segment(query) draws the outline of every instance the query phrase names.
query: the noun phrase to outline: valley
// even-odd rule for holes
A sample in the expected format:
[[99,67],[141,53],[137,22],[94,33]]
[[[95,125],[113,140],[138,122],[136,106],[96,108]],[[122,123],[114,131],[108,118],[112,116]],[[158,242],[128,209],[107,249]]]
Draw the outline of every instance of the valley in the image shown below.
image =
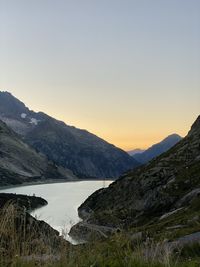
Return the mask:
[[0,267],[200,267],[200,74],[200,1],[196,0],[143,0],[76,1],[58,0],[0,0]]
[[[199,116],[192,126],[187,136],[166,152],[152,160],[148,164],[140,166],[124,174],[115,181],[95,180],[81,181],[77,178],[67,180],[66,176],[59,180],[60,174],[53,176],[60,171],[65,175],[70,172],[49,162],[45,156],[37,153],[34,149],[23,143],[23,139],[1,122],[1,147],[1,184],[5,186],[11,186],[11,188],[2,188],[0,193],[1,217],[4,226],[5,215],[7,219],[20,216],[22,221],[25,213],[27,222],[23,231],[26,231],[27,247],[31,244],[29,240],[30,236],[32,240],[40,236],[40,243],[44,243],[48,259],[52,253],[48,252],[53,249],[56,256],[57,261],[63,260],[62,256],[56,249],[53,244],[61,246],[65,256],[69,248],[78,256],[83,256],[93,243],[97,247],[106,246],[114,239],[113,249],[117,252],[119,245],[121,252],[125,246],[133,246],[129,253],[133,253],[135,263],[137,258],[137,254],[134,248],[134,244],[139,242],[141,246],[140,253],[144,253],[144,245],[149,240],[154,243],[153,247],[146,248],[150,254],[157,253],[157,257],[167,249],[172,263],[174,252],[178,249],[185,253],[191,253],[188,247],[196,246],[200,243],[199,234],[199,205],[200,143],[200,118]],[[51,183],[42,173],[49,163],[52,167],[50,177],[55,177],[55,182]],[[31,174],[38,171],[43,178],[38,179],[33,175],[28,175],[23,172],[26,171]],[[27,162],[25,169],[19,156],[21,152]],[[156,253],[155,246],[161,240],[165,240]],[[45,242],[43,234],[48,232],[50,243]],[[36,229],[33,236],[27,231],[33,228]],[[4,235],[0,235],[1,242],[7,242]],[[143,267],[145,263],[140,258],[138,265]],[[4,210],[4,206],[10,203],[7,209],[8,215]],[[192,257],[196,260],[198,253],[194,252]],[[33,204],[33,198],[38,199],[38,204]],[[18,186],[26,181],[28,186]],[[14,183],[6,182],[15,177]],[[18,219],[12,227],[18,227]],[[16,242],[21,242],[16,234]],[[32,195],[29,200],[25,195]],[[111,263],[114,259],[111,252]],[[93,257],[88,257],[89,262]],[[46,199],[36,198],[40,196]],[[37,228],[41,223],[41,229]],[[45,256],[39,256],[40,260]],[[165,265],[153,265],[151,267]],[[28,168],[30,159],[30,170]],[[18,185],[16,188],[11,185]],[[17,172],[17,176],[12,174]],[[31,250],[31,254],[36,253]],[[17,200],[13,203],[12,199]]]

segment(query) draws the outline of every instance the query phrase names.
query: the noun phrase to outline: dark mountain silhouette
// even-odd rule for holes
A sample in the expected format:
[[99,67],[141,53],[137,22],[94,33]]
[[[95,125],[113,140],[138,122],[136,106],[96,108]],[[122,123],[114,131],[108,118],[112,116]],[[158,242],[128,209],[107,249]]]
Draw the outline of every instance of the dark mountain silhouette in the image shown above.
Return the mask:
[[135,167],[139,164],[124,151],[85,130],[78,129],[72,126],[68,126],[63,122],[55,119],[41,112],[36,113],[28,109],[23,103],[7,92],[0,92],[0,119],[4,121],[6,124],[23,137],[23,140],[36,149],[44,154],[55,163],[71,170],[80,177],[109,178],[116,178],[124,172]]
[[152,146],[143,152],[141,153],[137,153],[131,156],[135,159],[142,164],[144,164],[148,162],[158,156],[170,149],[172,147],[182,139],[182,137],[177,134],[174,134],[170,135],[160,142]]

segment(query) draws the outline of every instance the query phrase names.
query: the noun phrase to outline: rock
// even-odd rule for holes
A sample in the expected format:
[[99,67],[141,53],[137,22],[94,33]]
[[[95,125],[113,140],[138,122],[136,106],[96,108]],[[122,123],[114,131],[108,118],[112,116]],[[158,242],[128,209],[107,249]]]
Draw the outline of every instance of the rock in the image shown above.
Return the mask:
[[131,234],[130,238],[132,242],[133,241],[137,241],[142,240],[143,236],[143,233],[141,232],[136,232],[138,233]]
[[178,212],[184,208],[180,208],[175,210],[174,210],[167,213],[161,216],[160,219],[161,220],[165,219],[174,214]]
[[195,232],[195,233],[184,236],[179,238],[173,242],[171,243],[173,247],[182,247],[186,245],[190,245],[192,244],[199,243],[200,245],[200,232]]
[[177,208],[183,206],[189,205],[192,200],[197,197],[200,196],[200,188],[196,188],[194,189],[181,198],[175,205]]
[[163,257],[165,256],[169,257],[173,252],[177,250],[180,251],[185,247],[183,246],[190,246],[194,244],[200,244],[200,232],[197,232],[192,234],[184,236],[179,238],[174,241],[170,242],[167,239],[166,241],[157,243],[152,245],[152,243],[151,241],[151,245],[147,244],[145,248],[144,246],[143,253],[143,257],[148,260],[148,259],[152,259],[152,256],[158,260],[158,261],[163,262]]
[[99,240],[106,239],[111,235],[119,232],[120,230],[121,229],[109,227],[92,224],[85,222],[80,222],[71,228],[69,235],[80,243],[81,242],[85,242],[93,240]]
[[175,226],[166,227],[167,230],[170,230],[184,228],[188,226],[186,225],[173,225]]
[[188,224],[189,223],[199,222],[200,218],[199,215],[197,215],[192,218],[193,219],[188,220]]

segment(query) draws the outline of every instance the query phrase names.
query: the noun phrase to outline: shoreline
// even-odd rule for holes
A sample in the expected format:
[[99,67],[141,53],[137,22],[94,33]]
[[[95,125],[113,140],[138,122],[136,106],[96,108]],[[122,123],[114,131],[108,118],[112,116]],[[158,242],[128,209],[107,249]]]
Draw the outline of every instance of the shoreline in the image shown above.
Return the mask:
[[58,183],[67,183],[76,182],[93,181],[114,181],[112,182],[116,181],[110,178],[92,178],[86,178],[84,179],[76,179],[66,180],[60,179],[54,180],[56,179],[50,179],[43,181],[32,182],[28,182],[20,184],[14,185],[0,186],[0,191],[6,189],[10,189],[20,187],[30,186],[37,185],[51,184]]

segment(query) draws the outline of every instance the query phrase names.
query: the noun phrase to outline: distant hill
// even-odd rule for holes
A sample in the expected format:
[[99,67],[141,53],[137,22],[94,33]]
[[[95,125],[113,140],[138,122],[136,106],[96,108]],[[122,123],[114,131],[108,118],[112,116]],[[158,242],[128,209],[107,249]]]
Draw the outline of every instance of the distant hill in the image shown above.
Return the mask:
[[40,152],[46,155],[51,160],[57,164],[73,171],[74,174],[84,178],[116,178],[120,175],[128,170],[138,166],[137,161],[127,154],[127,153],[111,144],[85,130],[78,129],[72,126],[68,126],[63,122],[55,119],[41,112],[37,113],[28,109],[23,103],[9,93],[7,92],[0,92],[0,119],[2,120],[17,133],[21,135],[24,141]]
[[146,150],[141,149],[137,148],[139,149],[134,149],[126,152],[131,156],[134,156],[135,154],[139,154],[144,152]]
[[182,137],[177,134],[173,134],[171,135],[170,135],[160,142],[152,146],[143,152],[142,153],[138,153],[132,154],[133,158],[135,159],[142,164],[144,164],[148,162],[158,156],[170,149],[172,147],[182,139]]
[[71,180],[76,178],[71,171],[65,169],[57,166],[53,163],[48,161],[44,155],[38,153],[28,145],[22,141],[20,137],[14,132],[6,126],[7,125],[0,120],[0,186],[13,185],[20,184],[25,182],[29,182],[44,181],[48,179],[58,179]]

